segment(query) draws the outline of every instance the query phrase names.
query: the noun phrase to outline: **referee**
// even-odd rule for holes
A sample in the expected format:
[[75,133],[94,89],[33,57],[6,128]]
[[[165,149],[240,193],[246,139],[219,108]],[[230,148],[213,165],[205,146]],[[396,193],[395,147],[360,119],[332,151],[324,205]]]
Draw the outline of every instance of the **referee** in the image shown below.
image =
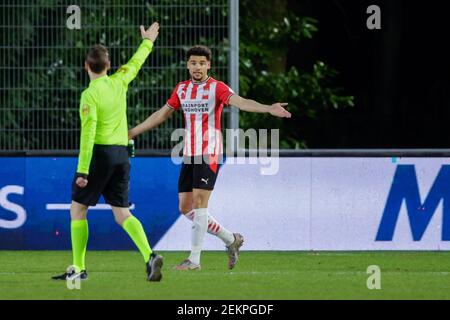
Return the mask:
[[107,49],[101,45],[96,45],[89,50],[85,63],[85,68],[89,75],[90,81],[89,87],[82,92],[80,104],[81,132],[80,150],[77,171],[72,185],[71,222],[71,236],[73,259],[73,263],[64,274],[52,278],[56,280],[88,279],[85,264],[85,258],[88,236],[87,210],[91,206],[95,206],[102,194],[107,204],[111,205],[116,222],[127,232],[141,253],[146,264],[147,277],[148,281],[160,281],[162,277],[161,269],[163,264],[163,257],[152,252],[142,225],[130,212],[128,199],[129,187],[130,164],[128,152],[128,134],[126,97],[129,83],[136,77],[146,59],[152,51],[153,45],[159,33],[159,24],[155,22],[146,30],[142,25],[140,28],[143,41],[139,48],[130,61],[109,78],[107,73],[110,68],[110,62]]

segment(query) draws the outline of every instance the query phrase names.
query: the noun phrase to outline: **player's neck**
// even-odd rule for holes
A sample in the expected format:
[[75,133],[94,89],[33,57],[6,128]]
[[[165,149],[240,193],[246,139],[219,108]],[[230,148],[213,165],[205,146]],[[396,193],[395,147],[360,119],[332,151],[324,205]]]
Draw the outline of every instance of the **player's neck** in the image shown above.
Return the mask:
[[93,81],[99,78],[103,77],[107,75],[107,71],[105,71],[99,74],[94,73],[90,72],[89,73],[90,81]]
[[199,84],[207,82],[210,78],[210,77],[208,74],[207,76],[203,78],[200,80],[196,80],[193,78],[191,78],[192,83],[197,84]]

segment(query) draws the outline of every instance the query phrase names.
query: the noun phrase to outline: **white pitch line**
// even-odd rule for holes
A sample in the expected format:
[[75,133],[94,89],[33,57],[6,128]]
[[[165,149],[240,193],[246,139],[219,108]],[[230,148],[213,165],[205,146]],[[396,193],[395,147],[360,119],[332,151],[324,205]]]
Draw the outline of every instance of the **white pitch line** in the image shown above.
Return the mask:
[[[46,204],[46,209],[49,210],[70,210],[70,208],[71,204]],[[108,204],[97,204],[97,205],[93,207],[89,207],[89,210],[111,210],[111,206]],[[134,204],[128,209],[133,210],[135,209],[135,205]]]

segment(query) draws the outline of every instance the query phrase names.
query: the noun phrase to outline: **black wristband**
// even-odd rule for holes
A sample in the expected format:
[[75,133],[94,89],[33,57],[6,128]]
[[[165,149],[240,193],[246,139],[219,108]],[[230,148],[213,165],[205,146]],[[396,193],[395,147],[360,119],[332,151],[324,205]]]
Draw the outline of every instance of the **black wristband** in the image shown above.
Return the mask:
[[88,179],[88,175],[87,174],[79,173],[77,171],[76,176],[76,178],[79,178],[80,177],[84,179]]

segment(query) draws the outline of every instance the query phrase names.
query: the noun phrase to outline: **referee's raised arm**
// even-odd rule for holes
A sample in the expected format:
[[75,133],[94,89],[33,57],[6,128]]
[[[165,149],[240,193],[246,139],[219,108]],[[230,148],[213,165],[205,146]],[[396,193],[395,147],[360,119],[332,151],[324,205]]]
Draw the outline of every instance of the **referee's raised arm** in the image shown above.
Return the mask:
[[145,61],[151,52],[153,48],[154,43],[157,38],[159,34],[159,24],[155,21],[146,31],[144,26],[140,26],[141,34],[143,41],[138,49],[131,59],[128,62],[128,63],[120,67],[119,70],[111,77],[116,77],[122,80],[127,87],[130,82],[134,80],[142,66]]

